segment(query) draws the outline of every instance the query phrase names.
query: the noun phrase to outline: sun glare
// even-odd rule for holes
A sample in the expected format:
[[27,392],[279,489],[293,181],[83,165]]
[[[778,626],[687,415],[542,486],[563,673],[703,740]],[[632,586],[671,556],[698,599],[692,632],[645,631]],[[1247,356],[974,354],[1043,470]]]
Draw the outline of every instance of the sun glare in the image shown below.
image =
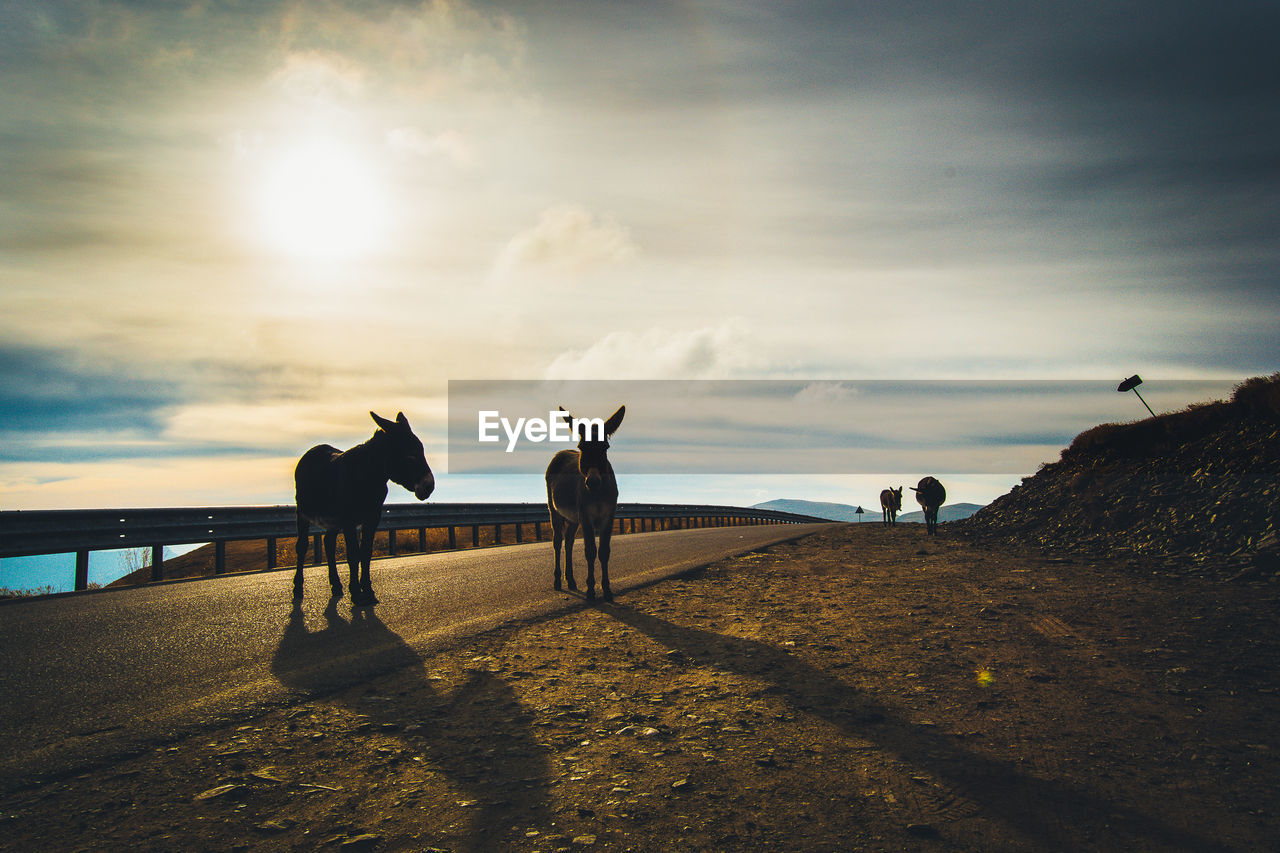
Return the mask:
[[328,141],[313,141],[284,150],[268,167],[260,188],[261,235],[269,248],[301,260],[320,262],[346,260],[364,255],[376,248],[385,231],[387,206],[376,175],[356,151]]

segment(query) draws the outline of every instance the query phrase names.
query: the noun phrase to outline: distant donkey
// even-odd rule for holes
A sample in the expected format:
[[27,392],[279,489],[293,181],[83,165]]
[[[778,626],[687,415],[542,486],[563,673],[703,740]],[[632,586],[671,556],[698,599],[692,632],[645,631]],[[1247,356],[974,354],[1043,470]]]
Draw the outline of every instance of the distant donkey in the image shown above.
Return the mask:
[[343,588],[336,568],[336,546],[339,529],[344,533],[353,607],[377,604],[370,580],[370,568],[374,539],[388,491],[387,482],[392,481],[412,491],[419,500],[426,500],[436,485],[420,440],[415,436],[403,412],[393,422],[369,412],[378,427],[371,439],[344,452],[326,444],[313,447],[302,456],[295,469],[297,513],[297,563],[294,581],[294,601],[303,599],[303,566],[308,547],[310,522],[324,529],[323,540],[333,598],[342,598]]
[[882,491],[880,495],[883,517],[883,525],[892,527],[896,522],[896,514],[901,511],[901,504],[903,488],[899,487],[895,489],[891,487]]
[[617,430],[625,414],[625,406],[621,406],[603,425],[603,430],[593,430],[589,423],[583,421],[577,450],[562,450],[555,454],[546,471],[547,500],[553,533],[554,559],[554,589],[561,590],[561,547],[564,543],[564,575],[569,590],[577,589],[572,567],[573,544],[576,531],[581,526],[587,568],[586,599],[595,599],[595,561],[598,552],[600,558],[601,592],[604,600],[612,601],[608,570],[610,542],[618,495],[617,483],[613,469],[606,455],[609,445],[608,438]]
[[916,497],[924,512],[927,528],[927,533],[936,535],[938,511],[940,507],[946,500],[946,491],[942,484],[932,476],[927,476],[920,480],[917,487],[911,487],[916,493]]

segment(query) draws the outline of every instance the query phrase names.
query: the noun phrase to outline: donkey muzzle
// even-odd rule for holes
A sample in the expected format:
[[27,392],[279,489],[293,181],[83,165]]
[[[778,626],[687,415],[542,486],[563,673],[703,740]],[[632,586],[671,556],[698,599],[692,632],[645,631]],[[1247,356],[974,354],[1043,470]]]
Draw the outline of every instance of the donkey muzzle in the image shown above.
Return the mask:
[[427,499],[433,491],[435,486],[435,480],[433,474],[428,471],[424,477],[415,485],[413,490],[416,498],[421,501]]

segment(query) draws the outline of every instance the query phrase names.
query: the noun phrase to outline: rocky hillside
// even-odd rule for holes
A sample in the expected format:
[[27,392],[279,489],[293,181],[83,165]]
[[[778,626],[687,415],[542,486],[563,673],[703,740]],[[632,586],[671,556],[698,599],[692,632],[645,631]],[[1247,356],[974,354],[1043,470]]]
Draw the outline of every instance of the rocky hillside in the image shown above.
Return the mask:
[[1274,576],[1280,557],[1280,373],[1266,378],[1254,378],[1237,387],[1231,399],[1125,424],[1104,424],[1082,433],[1062,452],[1060,461],[1050,464],[955,528],[975,538],[1005,541],[1050,550],[1120,557],[1146,557],[1158,565],[1189,567],[1203,574],[1242,578]]

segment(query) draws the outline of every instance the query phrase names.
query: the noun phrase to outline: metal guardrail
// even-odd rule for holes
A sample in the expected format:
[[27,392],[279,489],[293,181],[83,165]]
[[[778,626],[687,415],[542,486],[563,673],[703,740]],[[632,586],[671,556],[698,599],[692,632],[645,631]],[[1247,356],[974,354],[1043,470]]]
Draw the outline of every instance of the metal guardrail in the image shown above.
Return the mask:
[[[163,547],[169,545],[215,543],[215,574],[225,569],[225,542],[245,540],[267,540],[267,569],[276,568],[276,539],[297,537],[296,517],[293,505],[177,508],[0,511],[0,558],[74,552],[77,556],[76,589],[87,588],[88,552],[129,548],[151,548],[152,580],[163,580]],[[417,504],[385,504],[379,531],[389,531],[389,551],[395,554],[397,530],[448,529],[450,547],[456,547],[456,528],[471,527],[473,545],[479,545],[479,528],[494,525],[496,542],[501,542],[501,526],[515,525],[515,541],[522,541],[522,525],[535,524],[535,538],[542,539],[541,525],[548,522],[548,511],[544,503],[451,503]],[[634,533],[638,521],[642,530],[660,520],[670,520],[682,525],[717,526],[736,524],[827,522],[831,520],[787,512],[730,506],[620,503],[615,517],[621,533],[626,522]],[[322,532],[312,524],[309,534],[316,537]],[[316,557],[322,553],[317,541]]]

